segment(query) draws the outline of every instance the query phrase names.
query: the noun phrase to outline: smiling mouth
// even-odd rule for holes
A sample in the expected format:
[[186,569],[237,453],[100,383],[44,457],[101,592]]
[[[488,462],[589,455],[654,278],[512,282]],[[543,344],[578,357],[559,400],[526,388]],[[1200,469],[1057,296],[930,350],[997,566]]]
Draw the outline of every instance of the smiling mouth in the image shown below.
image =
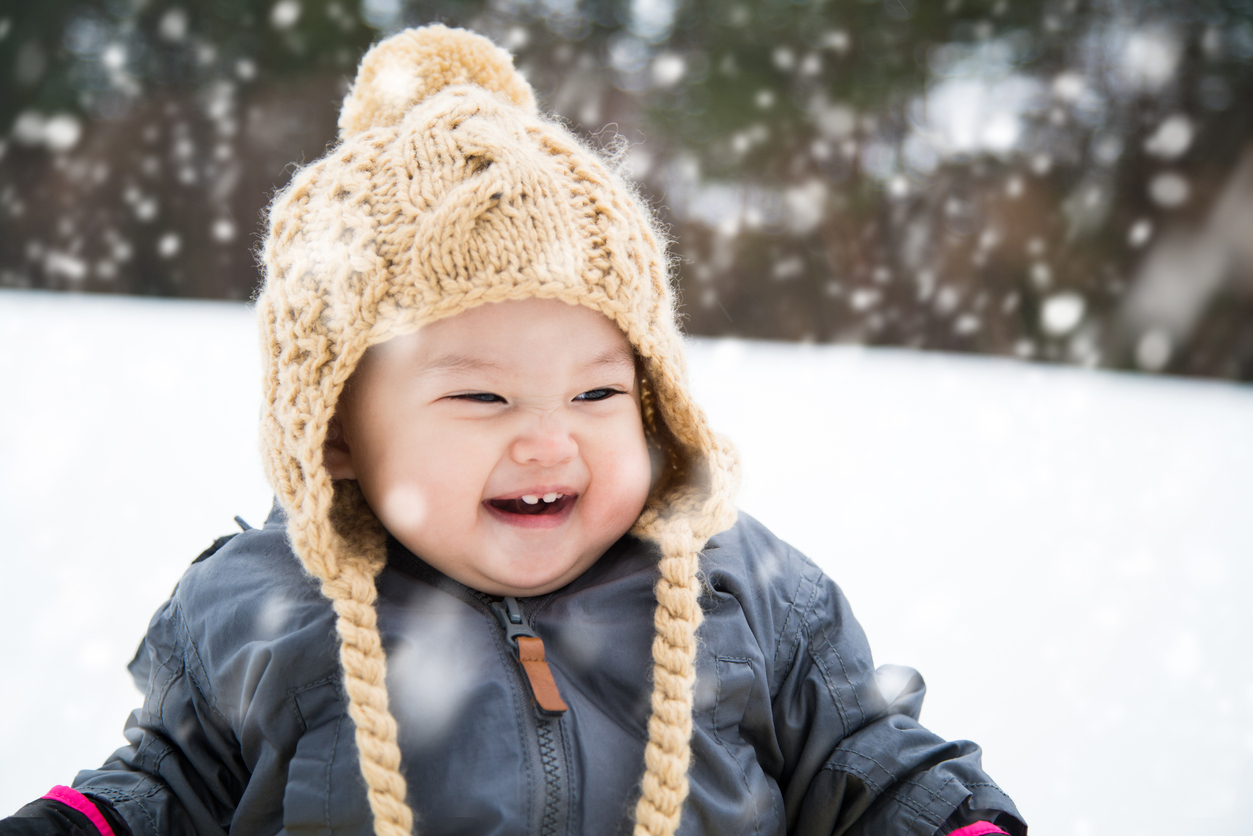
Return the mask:
[[496,499],[488,500],[486,504],[503,513],[521,516],[539,516],[560,514],[574,503],[577,499],[577,495],[557,495],[552,500],[548,500],[544,497],[529,495],[512,499]]

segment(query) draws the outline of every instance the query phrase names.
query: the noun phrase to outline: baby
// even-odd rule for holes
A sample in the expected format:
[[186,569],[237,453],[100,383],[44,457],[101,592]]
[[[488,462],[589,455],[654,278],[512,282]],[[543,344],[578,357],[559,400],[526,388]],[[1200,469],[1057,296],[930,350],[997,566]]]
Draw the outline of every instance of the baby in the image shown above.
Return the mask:
[[367,53],[340,117],[340,144],[298,174],[273,204],[259,312],[266,380],[261,445],[277,505],[263,528],[220,540],[194,564],[156,615],[131,669],[147,697],[126,727],[128,747],[0,823],[0,834],[179,834],[627,834],[1026,834],[1014,805],[982,771],[976,745],[941,740],[917,724],[924,686],[912,670],[874,667],[865,639],[840,591],[814,565],[732,506],[737,459],[689,398],[664,249],[651,214],[618,173],[556,122],[538,115],[531,91],[506,53],[470,32],[433,26],[392,36]]

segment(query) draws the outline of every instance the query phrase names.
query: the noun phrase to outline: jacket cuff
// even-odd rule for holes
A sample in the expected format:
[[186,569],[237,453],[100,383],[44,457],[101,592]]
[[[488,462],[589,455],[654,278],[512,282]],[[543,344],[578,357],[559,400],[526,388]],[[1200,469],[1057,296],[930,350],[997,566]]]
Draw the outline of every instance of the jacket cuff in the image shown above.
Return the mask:
[[101,836],[117,836],[105,817],[91,800],[77,791],[69,787],[59,785],[52,788],[43,798],[60,802],[85,816],[95,827]]
[[972,823],[952,832],[949,836],[994,836],[998,834],[1001,836],[1008,836],[1005,831],[990,822],[981,821]]

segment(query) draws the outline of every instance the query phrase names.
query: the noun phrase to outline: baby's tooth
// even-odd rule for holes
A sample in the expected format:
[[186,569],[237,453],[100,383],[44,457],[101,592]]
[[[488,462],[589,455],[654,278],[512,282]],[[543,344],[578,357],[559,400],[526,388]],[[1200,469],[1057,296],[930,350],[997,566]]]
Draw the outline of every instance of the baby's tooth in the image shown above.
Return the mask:
[[521,500],[525,503],[531,505],[537,504],[539,500],[538,496],[532,495],[522,495]]
[[549,503],[555,502],[559,498],[560,494],[553,492],[544,495],[543,498],[544,502]]

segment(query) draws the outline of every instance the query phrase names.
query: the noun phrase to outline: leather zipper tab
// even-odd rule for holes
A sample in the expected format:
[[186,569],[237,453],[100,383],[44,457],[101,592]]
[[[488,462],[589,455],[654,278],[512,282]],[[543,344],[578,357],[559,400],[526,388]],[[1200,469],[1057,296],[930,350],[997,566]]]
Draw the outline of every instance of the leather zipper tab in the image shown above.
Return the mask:
[[550,669],[545,659],[545,651],[542,641],[538,637],[520,636],[517,640],[519,658],[530,685],[538,707],[547,714],[562,714],[569,708],[562,699]]
[[546,661],[543,643],[531,630],[523,619],[520,606],[515,597],[507,596],[501,601],[491,603],[491,608],[505,630],[507,639],[517,651],[518,658],[529,684],[537,707],[541,713],[548,715],[560,715],[568,709],[561,697],[550,668]]

